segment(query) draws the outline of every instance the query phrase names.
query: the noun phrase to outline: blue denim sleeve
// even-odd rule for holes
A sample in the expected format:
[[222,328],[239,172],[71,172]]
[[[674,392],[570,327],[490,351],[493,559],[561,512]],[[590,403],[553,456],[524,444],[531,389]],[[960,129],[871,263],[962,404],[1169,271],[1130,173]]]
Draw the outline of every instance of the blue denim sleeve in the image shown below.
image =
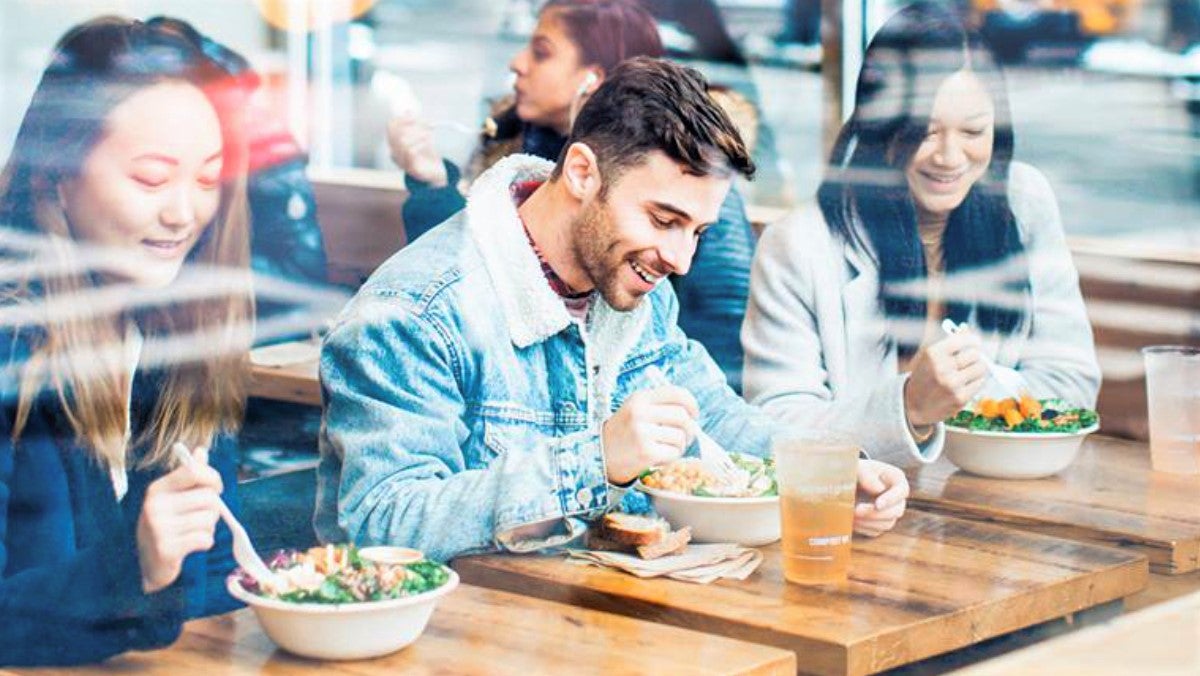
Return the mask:
[[755,239],[740,193],[734,187],[720,208],[718,221],[707,230],[701,239],[689,274],[672,279],[679,303],[679,325],[687,336],[701,343],[724,374],[727,382],[737,394],[741,392],[743,353],[740,338],[740,329],[748,303],[750,271],[755,247]]
[[321,539],[328,542],[344,537],[361,545],[392,544],[418,548],[434,559],[446,560],[464,553],[493,550],[530,551],[564,543],[586,531],[582,518],[597,516],[607,502],[607,487],[598,431],[593,428],[526,447],[501,449],[486,466],[468,466],[464,447],[470,435],[463,389],[466,356],[441,323],[386,299],[360,297],[351,315],[328,335],[322,351],[321,375],[326,405],[321,445],[316,526]]
[[439,187],[432,187],[426,183],[408,177],[404,179],[409,194],[402,207],[402,220],[408,242],[412,242],[418,237],[451,217],[465,206],[466,200],[457,187],[462,175],[458,167],[448,160],[443,160],[447,175],[447,185]]

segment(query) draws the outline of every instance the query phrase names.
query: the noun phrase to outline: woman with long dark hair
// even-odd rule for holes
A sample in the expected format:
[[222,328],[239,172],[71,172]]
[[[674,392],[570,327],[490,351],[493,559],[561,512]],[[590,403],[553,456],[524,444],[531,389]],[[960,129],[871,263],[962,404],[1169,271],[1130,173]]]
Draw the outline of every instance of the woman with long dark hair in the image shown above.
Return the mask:
[[[512,95],[502,98],[493,107],[467,171],[468,178],[473,178],[502,158],[517,152],[556,160],[570,131],[573,117],[584,99],[602,83],[607,73],[624,60],[638,56],[660,57],[664,51],[653,17],[634,0],[548,0],[539,11],[539,22],[527,45],[514,56],[508,65],[515,77]],[[410,114],[391,121],[388,138],[394,160],[406,173],[406,183],[412,194],[403,207],[404,222],[410,241],[455,213],[465,203],[457,185],[462,176],[458,167],[438,154],[430,125]]]
[[[989,46],[951,10],[933,3],[918,3],[901,10],[884,25],[868,47],[856,89],[856,107],[837,138],[817,199],[765,234],[752,272],[751,297],[743,332],[747,398],[799,424],[856,428],[873,456],[895,462],[932,461],[941,450],[941,423],[979,393],[989,378],[988,360],[1019,375],[1024,390],[1039,398],[1061,398],[1081,406],[1094,406],[1100,380],[1090,328],[1063,233],[1056,201],[1045,177],[1033,167],[1013,161],[1014,139],[1004,77]],[[941,327],[946,319],[966,328],[948,337]]]
[[[5,630],[0,635],[0,665],[70,664],[98,661],[129,649],[157,648],[173,641],[187,618],[226,610],[236,605],[224,590],[223,578],[233,569],[229,530],[217,522],[221,495],[236,508],[236,456],[229,437],[239,426],[245,400],[244,363],[252,332],[253,303],[249,274],[244,141],[239,118],[241,90],[228,73],[175,31],[137,21],[105,16],[74,27],[60,40],[34,94],[0,181],[0,421],[0,606],[5,612]],[[181,445],[200,461],[196,469],[177,463]]]

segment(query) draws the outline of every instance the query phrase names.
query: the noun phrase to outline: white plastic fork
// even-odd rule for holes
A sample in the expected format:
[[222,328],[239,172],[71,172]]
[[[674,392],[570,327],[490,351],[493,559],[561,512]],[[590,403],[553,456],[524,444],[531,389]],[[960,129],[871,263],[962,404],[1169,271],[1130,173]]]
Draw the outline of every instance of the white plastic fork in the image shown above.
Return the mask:
[[[992,380],[998,384],[1003,392],[1014,399],[1020,399],[1021,395],[1020,390],[1023,382],[1017,374],[1009,369],[1000,368],[995,362],[985,355],[981,354],[982,359]],[[948,335],[954,335],[966,328],[966,323],[959,325],[949,318],[945,318],[941,325],[942,331]]]
[[[733,462],[728,453],[718,442],[705,433],[696,421],[691,421],[691,429],[698,442],[700,459],[717,473],[720,480],[731,482],[745,475],[746,471]],[[645,371],[656,387],[669,386],[673,384],[657,366],[649,366]]]
[[[235,560],[243,570],[256,580],[262,588],[273,589],[282,589],[281,580],[266,565],[255,550],[247,532],[223,500],[219,499],[220,515],[230,529],[232,536],[232,552]],[[175,443],[172,448],[175,458],[182,464],[193,469],[198,469],[200,464],[184,444]]]

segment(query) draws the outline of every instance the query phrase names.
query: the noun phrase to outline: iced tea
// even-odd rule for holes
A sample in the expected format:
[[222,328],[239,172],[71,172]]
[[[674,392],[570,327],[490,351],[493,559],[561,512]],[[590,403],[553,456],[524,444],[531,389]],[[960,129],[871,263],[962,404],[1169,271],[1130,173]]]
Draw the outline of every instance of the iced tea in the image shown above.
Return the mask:
[[859,447],[846,438],[834,435],[790,435],[777,437],[774,447],[781,508],[782,549],[785,579],[803,584],[826,584],[844,581],[847,577],[850,558]]
[[853,519],[854,490],[824,500],[814,501],[791,495],[781,497],[782,521],[782,546],[784,558],[784,575],[789,581],[801,583],[831,583],[846,579],[850,560]]

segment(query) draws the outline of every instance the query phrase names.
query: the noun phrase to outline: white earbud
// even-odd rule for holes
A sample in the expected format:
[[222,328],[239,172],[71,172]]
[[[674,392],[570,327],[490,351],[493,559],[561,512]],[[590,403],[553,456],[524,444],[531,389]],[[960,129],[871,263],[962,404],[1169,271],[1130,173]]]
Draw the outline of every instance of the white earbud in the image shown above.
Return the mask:
[[595,71],[589,71],[587,75],[577,91],[576,96],[578,98],[587,94],[589,89],[597,83],[599,79]]

